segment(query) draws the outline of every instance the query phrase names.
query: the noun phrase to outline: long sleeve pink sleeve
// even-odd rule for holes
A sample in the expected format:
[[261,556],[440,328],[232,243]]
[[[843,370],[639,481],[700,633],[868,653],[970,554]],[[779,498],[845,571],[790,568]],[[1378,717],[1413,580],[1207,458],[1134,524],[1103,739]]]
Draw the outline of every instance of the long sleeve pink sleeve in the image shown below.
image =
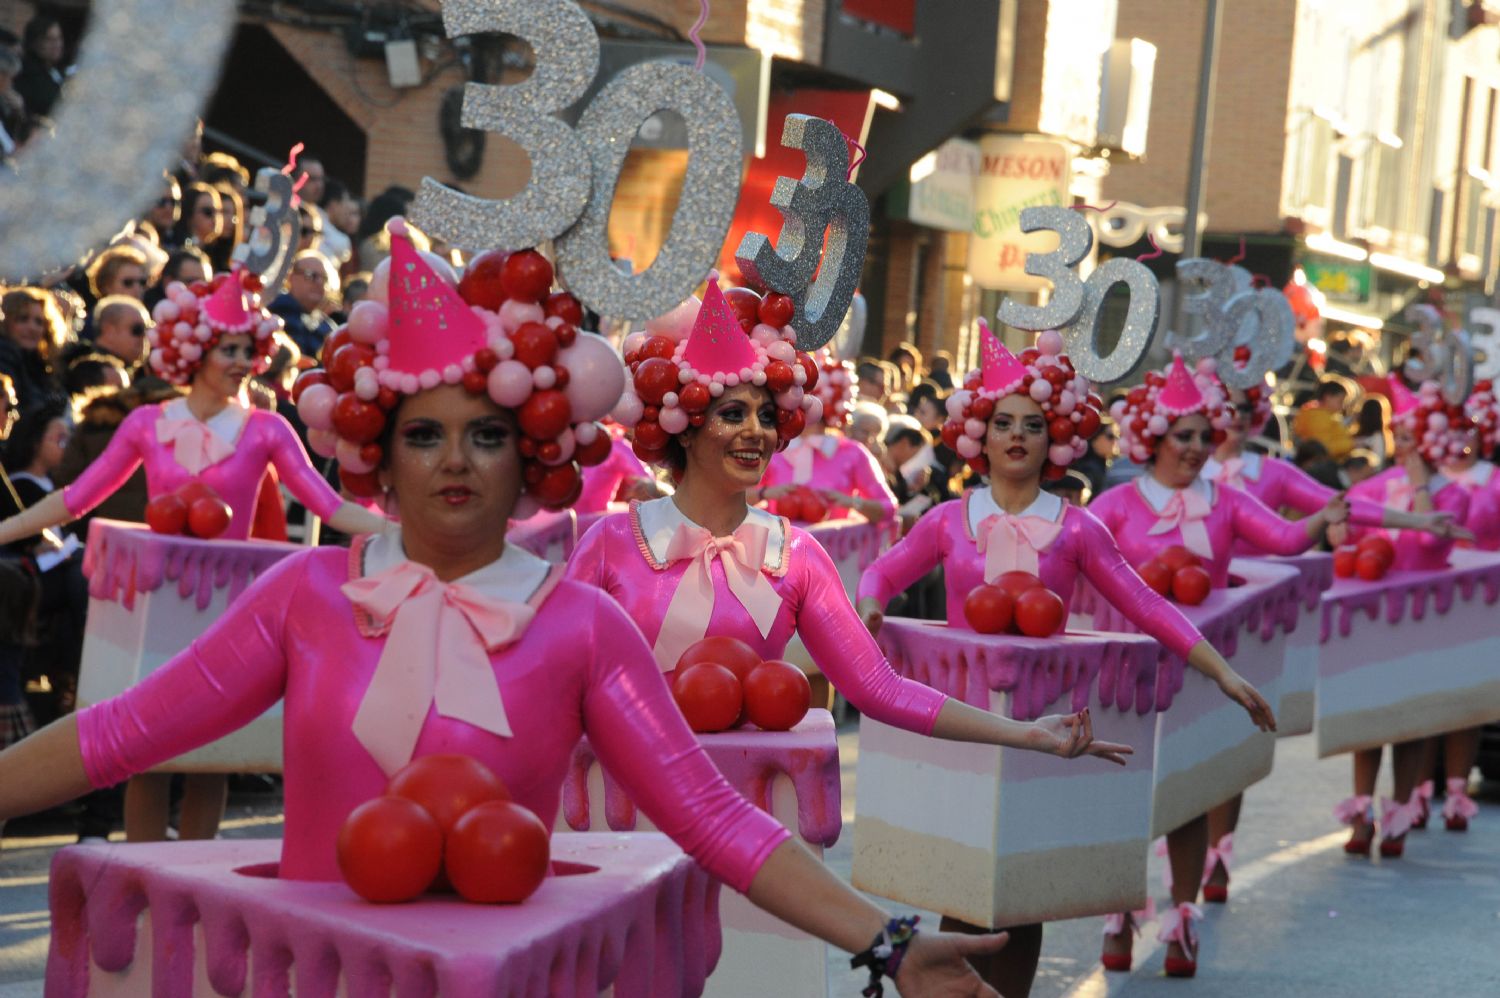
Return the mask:
[[289,423],[283,418],[273,413],[260,413],[257,418],[265,419],[270,430],[270,456],[280,478],[290,492],[312,513],[324,520],[329,519],[344,502],[313,466],[306,452]]
[[857,590],[857,599],[876,598],[883,606],[946,559],[948,531],[944,529],[943,517],[953,515],[963,516],[963,501],[952,500],[931,510],[919,519],[908,534],[895,545],[883,553],[862,573]]
[[[1407,543],[1415,547],[1423,560],[1429,563],[1445,562],[1455,543],[1454,539],[1423,531],[1401,530],[1397,544]],[[1467,490],[1454,483],[1449,483],[1439,490],[1432,500],[1434,511],[1452,513],[1454,522],[1462,524],[1467,521],[1472,500]]]
[[1082,525],[1079,549],[1083,574],[1104,598],[1144,633],[1154,638],[1170,651],[1184,658],[1193,647],[1204,640],[1203,635],[1176,607],[1147,585],[1125,559],[1108,528],[1094,516],[1080,509]]
[[1275,513],[1259,500],[1250,494],[1231,487],[1221,487],[1222,493],[1217,501],[1232,503],[1233,528],[1236,538],[1244,540],[1266,553],[1282,555],[1299,554],[1311,548],[1318,539],[1309,534],[1303,522],[1286,520]]
[[103,452],[90,464],[76,480],[64,489],[64,502],[71,516],[77,518],[87,513],[122,486],[141,464],[145,456],[143,444],[158,418],[159,406],[146,405],[137,408],[122,421]]
[[858,458],[852,459],[856,495],[878,503],[884,512],[884,518],[888,519],[894,516],[897,506],[896,498],[873,455],[862,446],[853,443],[853,448],[858,451]]
[[771,852],[791,835],[788,830],[733,789],[708,759],[673,701],[655,661],[635,625],[612,599],[595,589],[597,607],[590,632],[577,637],[594,649],[594,664],[584,703],[584,717],[589,739],[609,773],[617,778],[654,824],[710,872],[743,893]]
[[796,608],[797,630],[814,661],[833,684],[861,713],[878,721],[925,735],[930,734],[947,696],[924,685],[902,677],[893,670],[849,602],[835,567],[823,549],[808,534],[795,529],[794,570],[805,573],[801,605]]
[[[1292,463],[1267,457],[1264,472],[1278,475],[1280,485],[1274,500],[1266,505],[1286,506],[1308,515],[1317,514],[1338,492],[1318,481]],[[1349,501],[1351,522],[1363,526],[1379,526],[1383,521],[1386,509],[1378,503],[1361,498],[1350,497]]]

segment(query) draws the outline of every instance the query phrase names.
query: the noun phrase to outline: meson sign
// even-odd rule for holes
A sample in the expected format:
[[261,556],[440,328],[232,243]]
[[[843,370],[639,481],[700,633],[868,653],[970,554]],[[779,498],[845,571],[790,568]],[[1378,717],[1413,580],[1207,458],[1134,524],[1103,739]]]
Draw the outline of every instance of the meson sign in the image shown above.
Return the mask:
[[1071,155],[1066,144],[1006,136],[992,135],[980,139],[980,167],[976,185],[974,215],[970,243],[968,269],[976,284],[991,290],[1035,290],[1051,286],[1048,281],[1024,273],[1026,254],[1046,252],[1055,242],[1055,236],[1042,232],[1023,235],[1020,228],[1020,213],[1024,208],[1067,204],[1071,172]]

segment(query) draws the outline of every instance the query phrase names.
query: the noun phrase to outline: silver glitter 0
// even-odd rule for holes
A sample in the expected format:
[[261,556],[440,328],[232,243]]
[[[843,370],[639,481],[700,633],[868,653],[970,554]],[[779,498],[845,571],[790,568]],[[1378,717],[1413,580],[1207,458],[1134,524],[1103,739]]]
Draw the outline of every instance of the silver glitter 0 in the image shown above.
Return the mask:
[[163,183],[160,171],[175,161],[202,105],[212,91],[227,40],[235,24],[235,5],[227,0],[100,0],[92,8],[76,71],[57,110],[54,135],[40,138],[20,155],[14,173],[0,180],[0,276],[15,282],[75,264],[91,248],[105,243],[159,193]]
[[1087,255],[1093,244],[1093,231],[1080,213],[1062,205],[1023,208],[1020,217],[1020,227],[1023,234],[1044,230],[1057,232],[1060,245],[1050,253],[1027,253],[1025,273],[1050,280],[1054,288],[1046,306],[1025,305],[1008,298],[1002,302],[998,314],[999,321],[1016,328],[1036,331],[1063,327],[1074,320],[1083,304],[1084,286],[1073,268]]
[[833,123],[809,115],[791,114],[785,119],[782,146],[803,151],[807,163],[802,179],[779,177],[769,201],[785,218],[775,246],[762,233],[746,232],[735,256],[747,280],[791,297],[795,307],[791,325],[797,332],[797,348],[807,351],[823,346],[837,334],[859,282],[869,235],[870,209],[865,191],[848,181],[849,153],[847,139]]
[[[1078,373],[1096,384],[1109,384],[1123,381],[1135,374],[1143,363],[1156,330],[1160,308],[1159,284],[1149,268],[1135,260],[1117,256],[1100,265],[1081,286],[1081,304],[1074,323],[1062,329],[1066,350]],[[1113,285],[1124,283],[1130,292],[1127,315],[1114,348],[1107,356],[1101,356],[1099,349],[1099,317],[1106,296]]]
[[294,184],[289,176],[270,168],[258,170],[254,186],[256,190],[266,195],[266,202],[251,209],[248,220],[249,237],[235,248],[234,260],[259,277],[265,289],[273,296],[285,280],[297,252],[300,235],[300,216],[293,206]]
[[463,126],[501,133],[519,144],[530,159],[531,173],[526,188],[512,199],[494,200],[462,194],[430,178],[424,178],[412,211],[413,222],[464,250],[477,251],[495,248],[515,250],[534,246],[567,230],[583,211],[591,186],[587,153],[575,132],[551,114],[576,102],[591,85],[599,66],[599,43],[591,21],[572,0],[443,0],[442,13],[446,34],[451,38],[483,32],[504,32],[523,38],[533,48],[535,64],[531,77],[515,85],[466,84],[461,118]]
[[1465,334],[1447,329],[1440,312],[1432,305],[1421,303],[1407,307],[1406,320],[1417,323],[1418,329],[1410,338],[1410,353],[1403,367],[1407,375],[1417,381],[1434,380],[1440,383],[1446,401],[1461,406],[1472,390],[1474,364],[1472,348]]
[[[1243,389],[1261,385],[1268,373],[1278,370],[1290,363],[1295,347],[1295,318],[1285,294],[1275,288],[1260,288],[1242,291],[1231,299],[1223,311],[1227,324],[1233,332],[1231,341],[1218,355],[1217,373],[1224,384],[1231,389]],[[1249,348],[1250,356],[1242,366],[1234,361],[1234,352],[1241,346]]]
[[[599,92],[582,114],[575,132],[592,168],[592,194],[578,222],[557,240],[557,265],[564,285],[599,314],[643,321],[666,312],[687,297],[711,269],[726,236],[738,198],[742,160],[742,129],[731,97],[710,77],[682,64],[647,61],[622,71]],[[609,256],[607,225],[618,179],[631,142],[644,120],[661,110],[676,111],[686,122],[690,157],[669,235],[650,267],[640,274],[626,274]]]

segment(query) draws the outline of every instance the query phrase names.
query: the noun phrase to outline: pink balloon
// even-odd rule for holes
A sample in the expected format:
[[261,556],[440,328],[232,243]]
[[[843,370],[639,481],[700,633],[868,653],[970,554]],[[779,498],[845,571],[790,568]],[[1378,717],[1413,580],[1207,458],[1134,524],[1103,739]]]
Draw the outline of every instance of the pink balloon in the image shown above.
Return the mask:
[[626,426],[634,426],[643,418],[643,403],[633,392],[627,391],[621,397],[612,412],[612,416],[615,421]]
[[1071,462],[1073,458],[1073,451],[1072,447],[1066,444],[1053,444],[1049,449],[1049,458],[1052,463],[1060,466],[1065,465]]
[[646,330],[649,334],[665,336],[675,342],[680,341],[689,334],[702,304],[696,296],[691,296],[664,314],[646,322]]
[[372,344],[385,337],[388,321],[388,311],[386,306],[376,301],[365,299],[355,304],[349,315],[348,329],[352,339],[358,342]]
[[498,405],[513,409],[519,407],[530,395],[533,389],[533,380],[531,372],[523,363],[513,360],[502,361],[488,375],[488,389],[490,396]]
[[362,447],[347,440],[339,438],[335,446],[335,455],[341,468],[356,474],[364,474],[374,470],[375,465],[362,459],[360,452]]
[[507,333],[514,331],[527,322],[543,322],[546,317],[542,307],[538,304],[507,299],[500,307],[499,314],[502,326]]
[[978,456],[983,451],[978,440],[968,436],[960,436],[955,443],[955,449],[960,456],[966,459],[972,459]]
[[687,429],[689,422],[689,418],[686,412],[680,408],[666,408],[661,410],[658,419],[662,429],[669,434],[675,434],[680,433]]
[[625,387],[625,369],[620,357],[606,340],[594,333],[579,332],[574,344],[558,352],[557,363],[569,372],[569,380],[564,392],[571,406],[573,422],[587,422],[608,414],[620,399]]
[[297,404],[298,413],[304,423],[311,430],[328,430],[332,429],[331,412],[339,393],[329,384],[313,384],[304,389]]
[[338,438],[335,432],[329,429],[322,429],[310,428],[308,432],[308,443],[311,450],[322,457],[335,457],[337,448]]

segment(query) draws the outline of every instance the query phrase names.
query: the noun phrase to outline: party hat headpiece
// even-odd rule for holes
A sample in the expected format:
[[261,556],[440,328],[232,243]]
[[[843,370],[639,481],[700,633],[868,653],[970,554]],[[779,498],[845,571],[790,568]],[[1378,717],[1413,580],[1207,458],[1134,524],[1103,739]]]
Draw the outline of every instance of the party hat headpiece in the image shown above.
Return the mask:
[[710,375],[740,374],[751,369],[760,359],[719,287],[717,272],[711,272],[704,298],[683,349],[682,361],[697,372]]
[[1387,381],[1387,390],[1392,406],[1392,425],[1411,432],[1418,454],[1433,467],[1439,467],[1462,458],[1474,443],[1473,434],[1474,424],[1464,407],[1454,405],[1447,401],[1438,382],[1430,380],[1423,381],[1413,393],[1398,376],[1390,375]]
[[155,324],[147,333],[150,348],[149,363],[158,375],[176,385],[189,385],[205,357],[224,335],[250,335],[254,349],[256,373],[266,370],[274,343],[273,335],[283,323],[262,306],[258,294],[258,279],[238,267],[233,273],[220,273],[211,282],[188,285],[175,281],[167,285],[165,296],[151,310]]
[[1024,380],[1028,371],[996,337],[984,319],[979,319],[980,339],[981,369],[983,389],[986,393],[1007,394],[1016,390]]
[[1180,353],[1174,351],[1173,361],[1166,376],[1166,381],[1157,398],[1157,405],[1166,414],[1182,415],[1196,411],[1204,405],[1204,394],[1188,369]]
[[396,218],[390,223],[391,251],[388,290],[388,364],[381,374],[381,382],[395,388],[400,375],[417,375],[420,382],[425,371],[433,372],[426,381],[452,367],[462,368],[463,361],[488,345],[486,325],[448,282],[442,279],[412,245],[404,219]]
[[1195,370],[1189,369],[1180,354],[1174,353],[1173,362],[1165,371],[1147,371],[1144,383],[1134,388],[1111,408],[1111,415],[1119,429],[1123,451],[1133,462],[1144,463],[1152,458],[1157,441],[1167,434],[1174,420],[1192,414],[1201,414],[1208,420],[1218,444],[1233,420],[1233,412],[1227,403],[1226,393],[1215,373],[1215,362],[1211,359],[1200,360]]
[[236,268],[227,280],[223,280],[202,305],[203,318],[211,328],[224,333],[247,333],[260,323],[251,300],[251,294],[243,283],[244,272]]
[[1400,378],[1392,374],[1387,377],[1387,390],[1391,403],[1393,418],[1403,416],[1415,409],[1419,406],[1419,400],[1416,394],[1412,392]]

